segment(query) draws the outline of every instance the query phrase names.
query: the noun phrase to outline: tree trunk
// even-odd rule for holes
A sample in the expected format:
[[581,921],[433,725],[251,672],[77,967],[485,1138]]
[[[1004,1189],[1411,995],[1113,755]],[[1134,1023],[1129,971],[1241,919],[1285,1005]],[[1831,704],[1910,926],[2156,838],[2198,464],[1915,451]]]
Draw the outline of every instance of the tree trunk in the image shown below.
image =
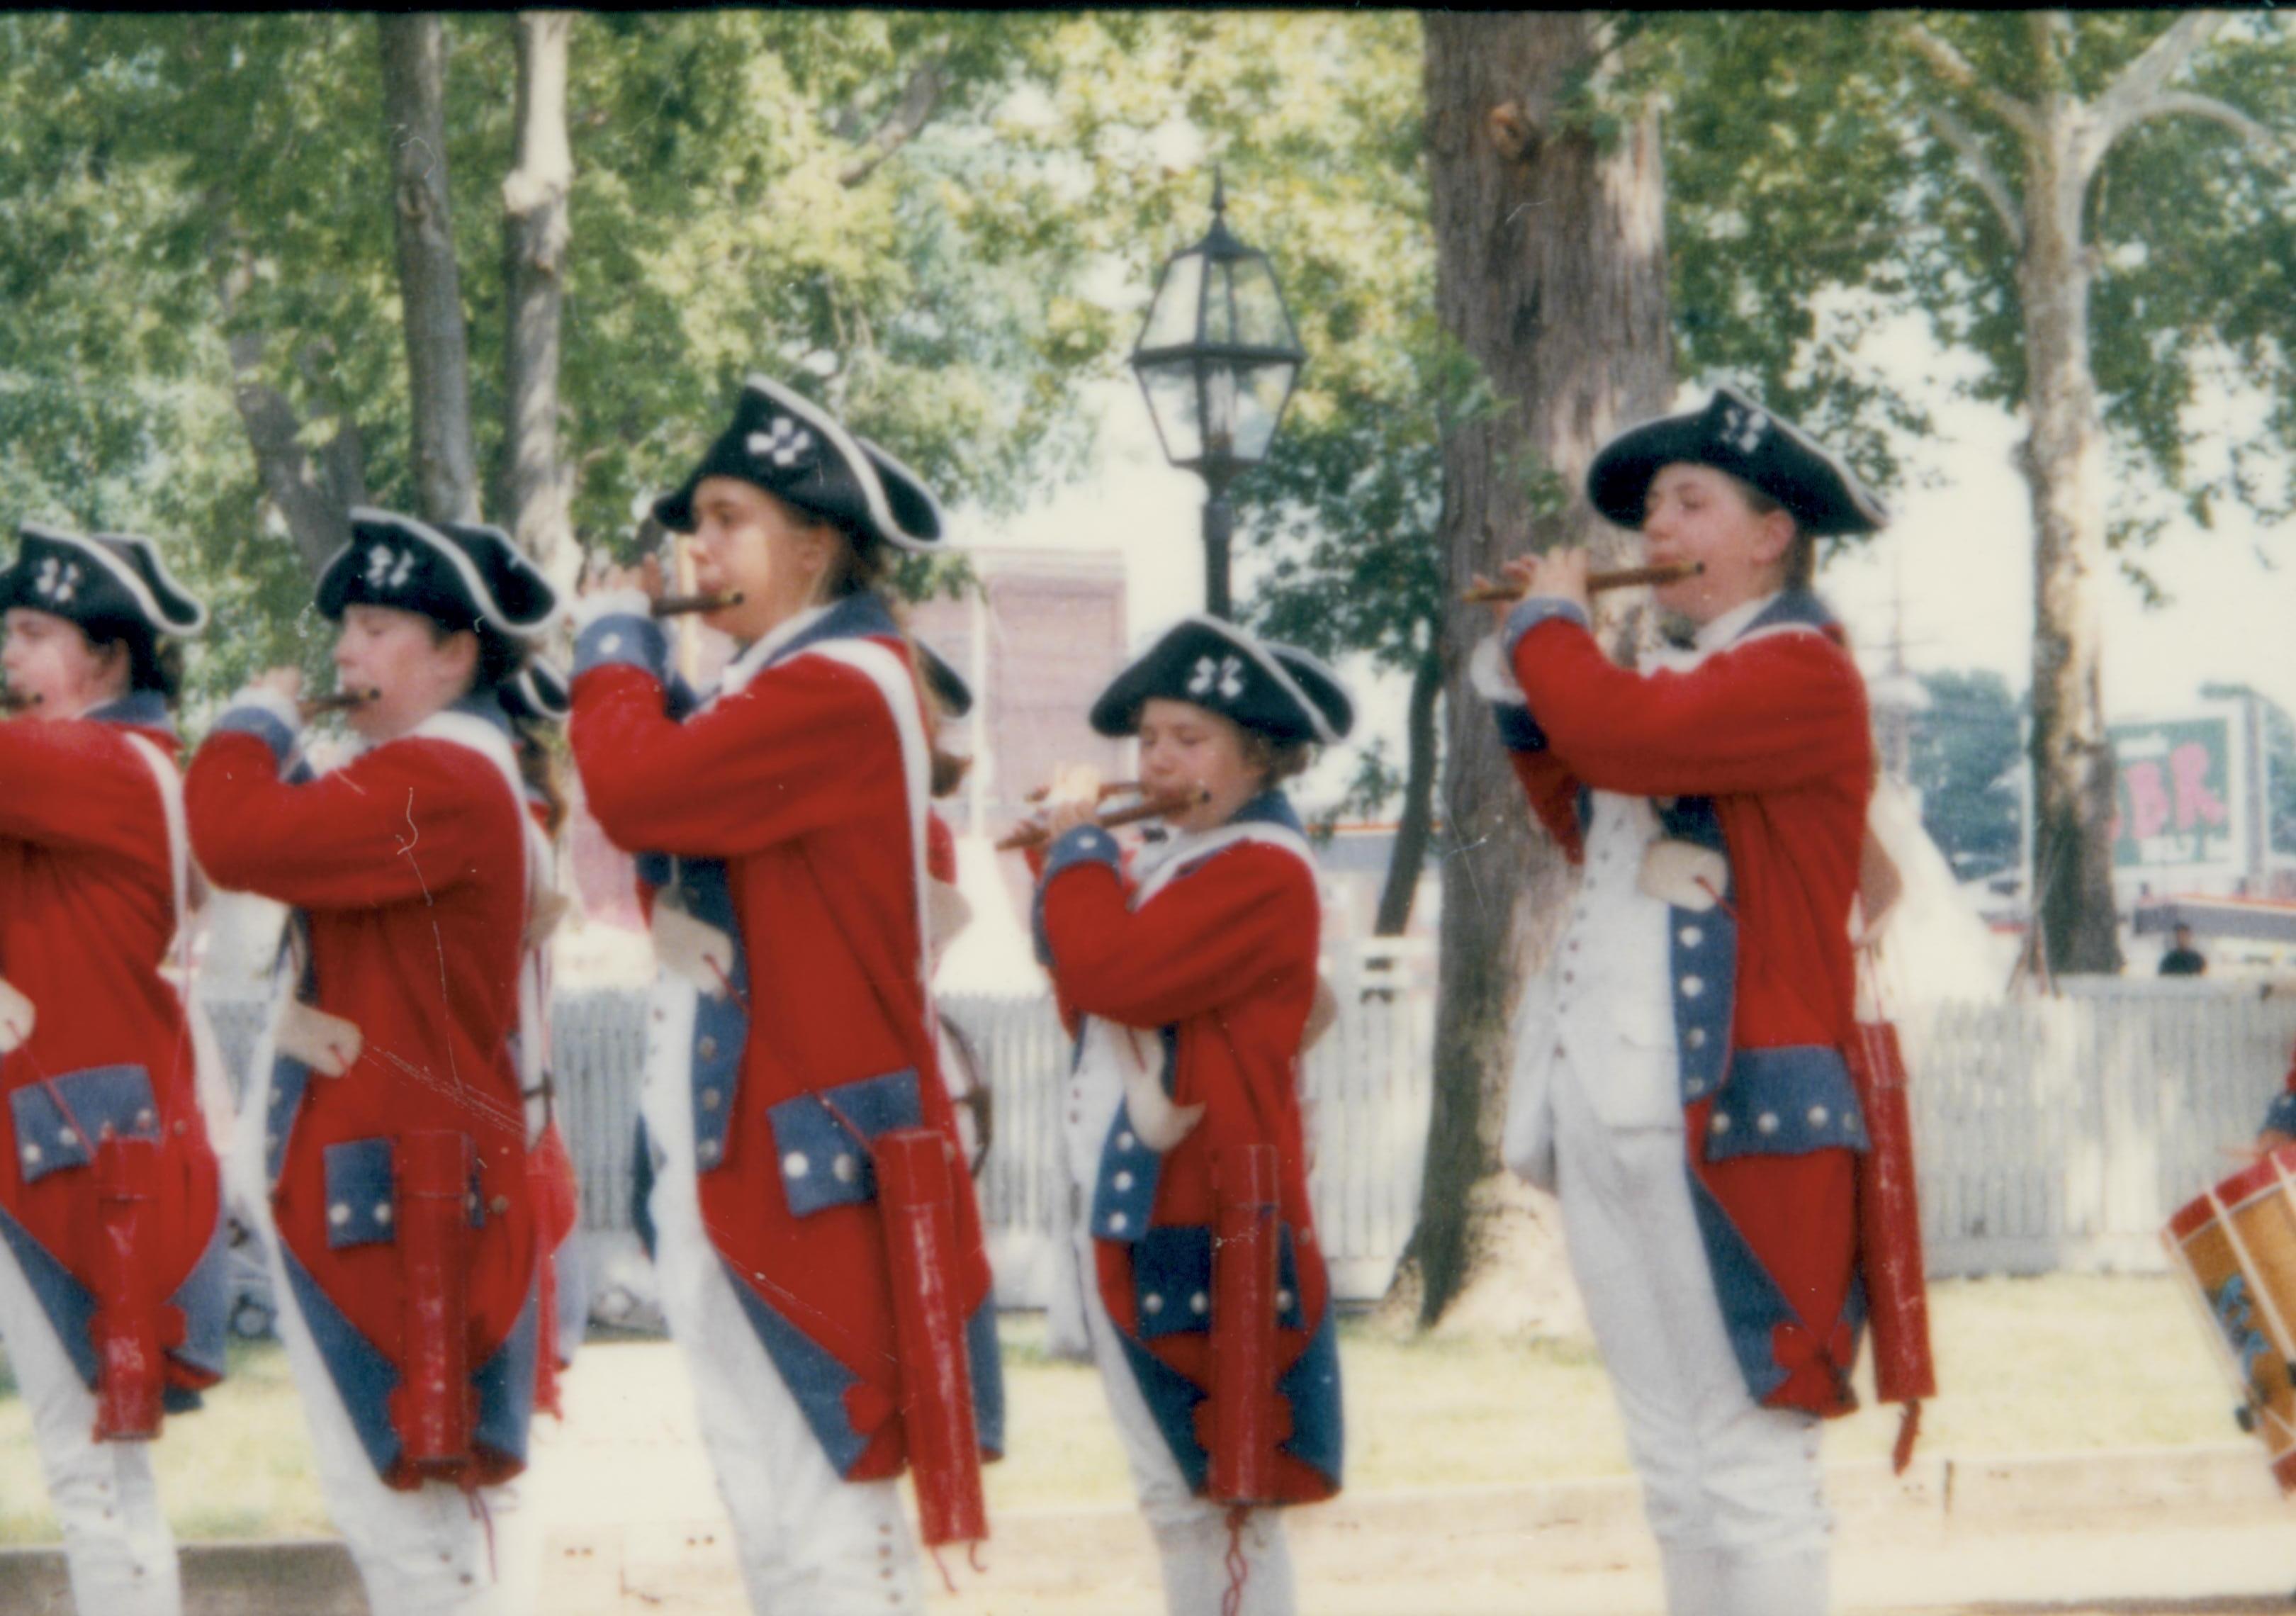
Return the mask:
[[2020,267],[2030,432],[2019,458],[2030,490],[2035,529],[2035,605],[2030,754],[2035,785],[2034,872],[2036,914],[2052,972],[2117,972],[2122,964],[2111,874],[2113,760],[2102,709],[2100,581],[2106,560],[2103,430],[2090,364],[2087,322],[2091,269],[2082,235],[2082,204],[2094,159],[2086,149],[2093,127],[2085,109],[2061,92],[2038,102],[2037,135],[2024,142],[2024,253]]
[[1403,805],[1390,863],[1377,908],[1374,936],[1401,936],[1407,928],[1431,835],[1438,747],[1436,716],[1444,675],[1442,658],[1431,642],[1414,670],[1407,710],[1406,768]]
[[469,399],[467,338],[450,222],[444,115],[446,48],[443,21],[438,13],[382,14],[377,18],[412,413],[413,461],[422,515],[432,520],[476,520],[480,514]]
[[573,173],[566,120],[567,66],[571,16],[564,12],[525,12],[517,16],[517,161],[504,185],[505,274],[509,301],[505,355],[505,400],[501,513],[514,538],[566,596],[571,595],[580,566],[569,521],[569,480],[559,453],[558,427],[563,265],[568,243],[568,196]]
[[[1429,12],[1423,18],[1430,185],[1440,317],[1510,408],[1452,428],[1444,438],[1444,546],[1452,586],[1531,545],[1589,544],[1613,557],[1633,547],[1633,536],[1604,525],[1586,503],[1581,484],[1595,449],[1618,427],[1662,412],[1672,398],[1671,352],[1666,299],[1660,152],[1655,113],[1637,114],[1605,148],[1565,103],[1598,69],[1606,23],[1587,12],[1479,13]],[[1419,1224],[1412,1241],[1423,1322],[1437,1318],[1469,1276],[1469,1189],[1496,1162],[1509,1019],[1524,973],[1551,946],[1570,874],[1557,849],[1533,830],[1482,700],[1467,684],[1467,651],[1491,629],[1485,609],[1451,605],[1444,636],[1447,830],[1431,1120]]]
[[[236,332],[226,340],[234,406],[245,431],[265,494],[279,513],[313,578],[349,538],[348,510],[365,500],[363,439],[355,422],[339,410],[332,415],[334,429],[320,447],[316,463],[304,447],[303,423],[289,397],[263,379],[262,365],[266,340],[260,332]],[[226,327],[253,275],[248,253],[232,243],[226,228],[219,232],[215,246],[219,304]],[[213,217],[227,219],[231,210],[227,199],[212,199]],[[303,354],[307,370],[316,369],[316,355]]]

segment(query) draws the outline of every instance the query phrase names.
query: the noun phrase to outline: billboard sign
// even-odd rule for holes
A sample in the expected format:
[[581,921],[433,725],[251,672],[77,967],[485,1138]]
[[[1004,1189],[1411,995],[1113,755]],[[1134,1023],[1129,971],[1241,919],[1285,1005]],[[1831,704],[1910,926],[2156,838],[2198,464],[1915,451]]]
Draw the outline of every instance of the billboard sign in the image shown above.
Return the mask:
[[2238,707],[2227,702],[2169,717],[2108,725],[2115,756],[2115,817],[2112,832],[2115,877],[2154,885],[2209,879],[2235,879],[2249,874],[2251,812],[2244,732]]

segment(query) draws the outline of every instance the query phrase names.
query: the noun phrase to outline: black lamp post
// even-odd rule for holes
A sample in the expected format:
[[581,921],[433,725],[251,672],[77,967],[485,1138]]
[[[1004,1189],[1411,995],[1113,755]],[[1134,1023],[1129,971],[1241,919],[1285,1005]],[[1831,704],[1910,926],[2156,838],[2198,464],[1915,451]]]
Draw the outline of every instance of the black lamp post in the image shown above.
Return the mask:
[[1226,226],[1224,188],[1216,170],[1212,226],[1200,242],[1167,260],[1130,362],[1139,377],[1163,451],[1172,465],[1198,472],[1209,489],[1203,513],[1207,610],[1215,616],[1231,617],[1227,559],[1234,522],[1226,488],[1235,475],[1265,459],[1306,356],[1266,255],[1242,243]]

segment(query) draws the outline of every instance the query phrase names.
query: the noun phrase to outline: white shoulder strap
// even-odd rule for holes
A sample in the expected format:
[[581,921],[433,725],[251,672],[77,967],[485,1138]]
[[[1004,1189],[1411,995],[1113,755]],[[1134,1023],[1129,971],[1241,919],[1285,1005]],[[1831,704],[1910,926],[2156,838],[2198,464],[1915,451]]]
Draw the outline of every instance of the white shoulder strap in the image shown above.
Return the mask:
[[863,638],[841,638],[818,643],[800,654],[822,656],[845,664],[866,675],[875,684],[894,721],[900,745],[909,810],[913,886],[916,895],[916,922],[919,944],[918,972],[927,1005],[931,1004],[931,923],[925,847],[930,784],[930,748],[914,678],[901,658],[886,644]]
[[[1317,874],[1312,852],[1303,837],[1284,826],[1256,822],[1226,824],[1202,833],[1185,847],[1177,849],[1139,885],[1133,902],[1136,908],[1162,889],[1182,868],[1193,868],[1210,856],[1246,841],[1274,847],[1292,855],[1306,867],[1313,882]],[[1320,883],[1316,882],[1320,905]]]
[[176,924],[176,947],[184,975],[184,992],[189,996],[189,929],[188,925],[189,849],[182,783],[172,760],[150,738],[130,732],[124,736],[147,767],[159,791],[168,843]]

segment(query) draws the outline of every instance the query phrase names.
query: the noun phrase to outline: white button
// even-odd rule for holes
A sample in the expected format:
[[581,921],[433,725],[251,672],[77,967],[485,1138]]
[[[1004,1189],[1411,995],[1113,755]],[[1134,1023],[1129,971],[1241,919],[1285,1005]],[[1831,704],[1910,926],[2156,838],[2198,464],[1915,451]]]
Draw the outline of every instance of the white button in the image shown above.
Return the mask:
[[60,1144],[68,1147],[78,1144],[78,1136],[71,1128],[66,1127],[58,1131],[57,1138]]
[[703,1108],[708,1111],[716,1111],[721,1103],[720,1092],[715,1088],[704,1088],[700,1096]]
[[1125,1131],[1119,1134],[1116,1142],[1119,1151],[1131,1151],[1136,1145],[1135,1136],[1130,1131]]
[[1759,1131],[1767,1136],[1776,1132],[1780,1125],[1780,1120],[1775,1113],[1765,1112],[1757,1118],[1757,1127]]
[[1108,1227],[1111,1232],[1122,1233],[1128,1226],[1129,1220],[1123,1212],[1114,1212],[1108,1218]]
[[698,1157],[706,1161],[713,1161],[720,1154],[721,1147],[719,1142],[714,1139],[702,1141],[697,1151]]
[[386,1226],[393,1220],[393,1209],[391,1203],[385,1202],[376,1203],[373,1214],[374,1221]]
[[852,1184],[857,1177],[857,1161],[852,1154],[841,1152],[832,1161],[832,1175],[840,1183]]
[[1132,1188],[1135,1181],[1133,1174],[1126,1171],[1119,1171],[1112,1179],[1113,1187],[1119,1192],[1125,1192]]
[[22,1150],[23,1158],[29,1163],[37,1163],[42,1160],[43,1153],[40,1147],[36,1144],[26,1144]]
[[1703,1028],[1692,1028],[1687,1034],[1686,1040],[1693,1048],[1702,1047],[1707,1041],[1707,1033]]
[[1203,1292],[1196,1292],[1190,1297],[1189,1305],[1191,1312],[1201,1317],[1208,1312],[1209,1301],[1207,1293]]
[[1702,1094],[1705,1085],[1702,1079],[1693,1079],[1686,1085],[1686,1092],[1693,1096]]
[[619,652],[622,645],[622,636],[618,633],[610,633],[601,638],[599,644],[599,651],[604,654],[611,654]]
[[1685,997],[1695,998],[1702,994],[1704,986],[1702,980],[1695,975],[1684,977],[1680,984],[1681,990]]
[[1730,1116],[1726,1112],[1717,1112],[1713,1116],[1710,1124],[1710,1131],[1716,1134],[1725,1134],[1729,1131],[1731,1124]]
[[1813,1127],[1824,1127],[1826,1123],[1830,1114],[1826,1107],[1821,1105],[1812,1106],[1808,1113],[1808,1120]]
[[793,1179],[800,1179],[806,1177],[809,1170],[809,1163],[803,1153],[792,1152],[785,1156],[783,1165],[785,1176]]
[[1144,1311],[1152,1315],[1160,1313],[1163,1306],[1163,1300],[1160,1293],[1146,1293],[1143,1299],[1143,1307]]
[[329,1207],[329,1218],[332,1224],[340,1226],[348,1223],[350,1216],[350,1209],[346,1203],[334,1203]]
[[1679,940],[1684,947],[1695,948],[1702,940],[1702,930],[1696,926],[1685,926],[1678,933]]
[[150,1107],[140,1109],[136,1115],[135,1126],[140,1128],[149,1128],[153,1126],[155,1120],[153,1112]]
[[1294,1300],[1293,1294],[1290,1290],[1279,1289],[1276,1294],[1276,1304],[1279,1311],[1291,1308],[1293,1305]]

